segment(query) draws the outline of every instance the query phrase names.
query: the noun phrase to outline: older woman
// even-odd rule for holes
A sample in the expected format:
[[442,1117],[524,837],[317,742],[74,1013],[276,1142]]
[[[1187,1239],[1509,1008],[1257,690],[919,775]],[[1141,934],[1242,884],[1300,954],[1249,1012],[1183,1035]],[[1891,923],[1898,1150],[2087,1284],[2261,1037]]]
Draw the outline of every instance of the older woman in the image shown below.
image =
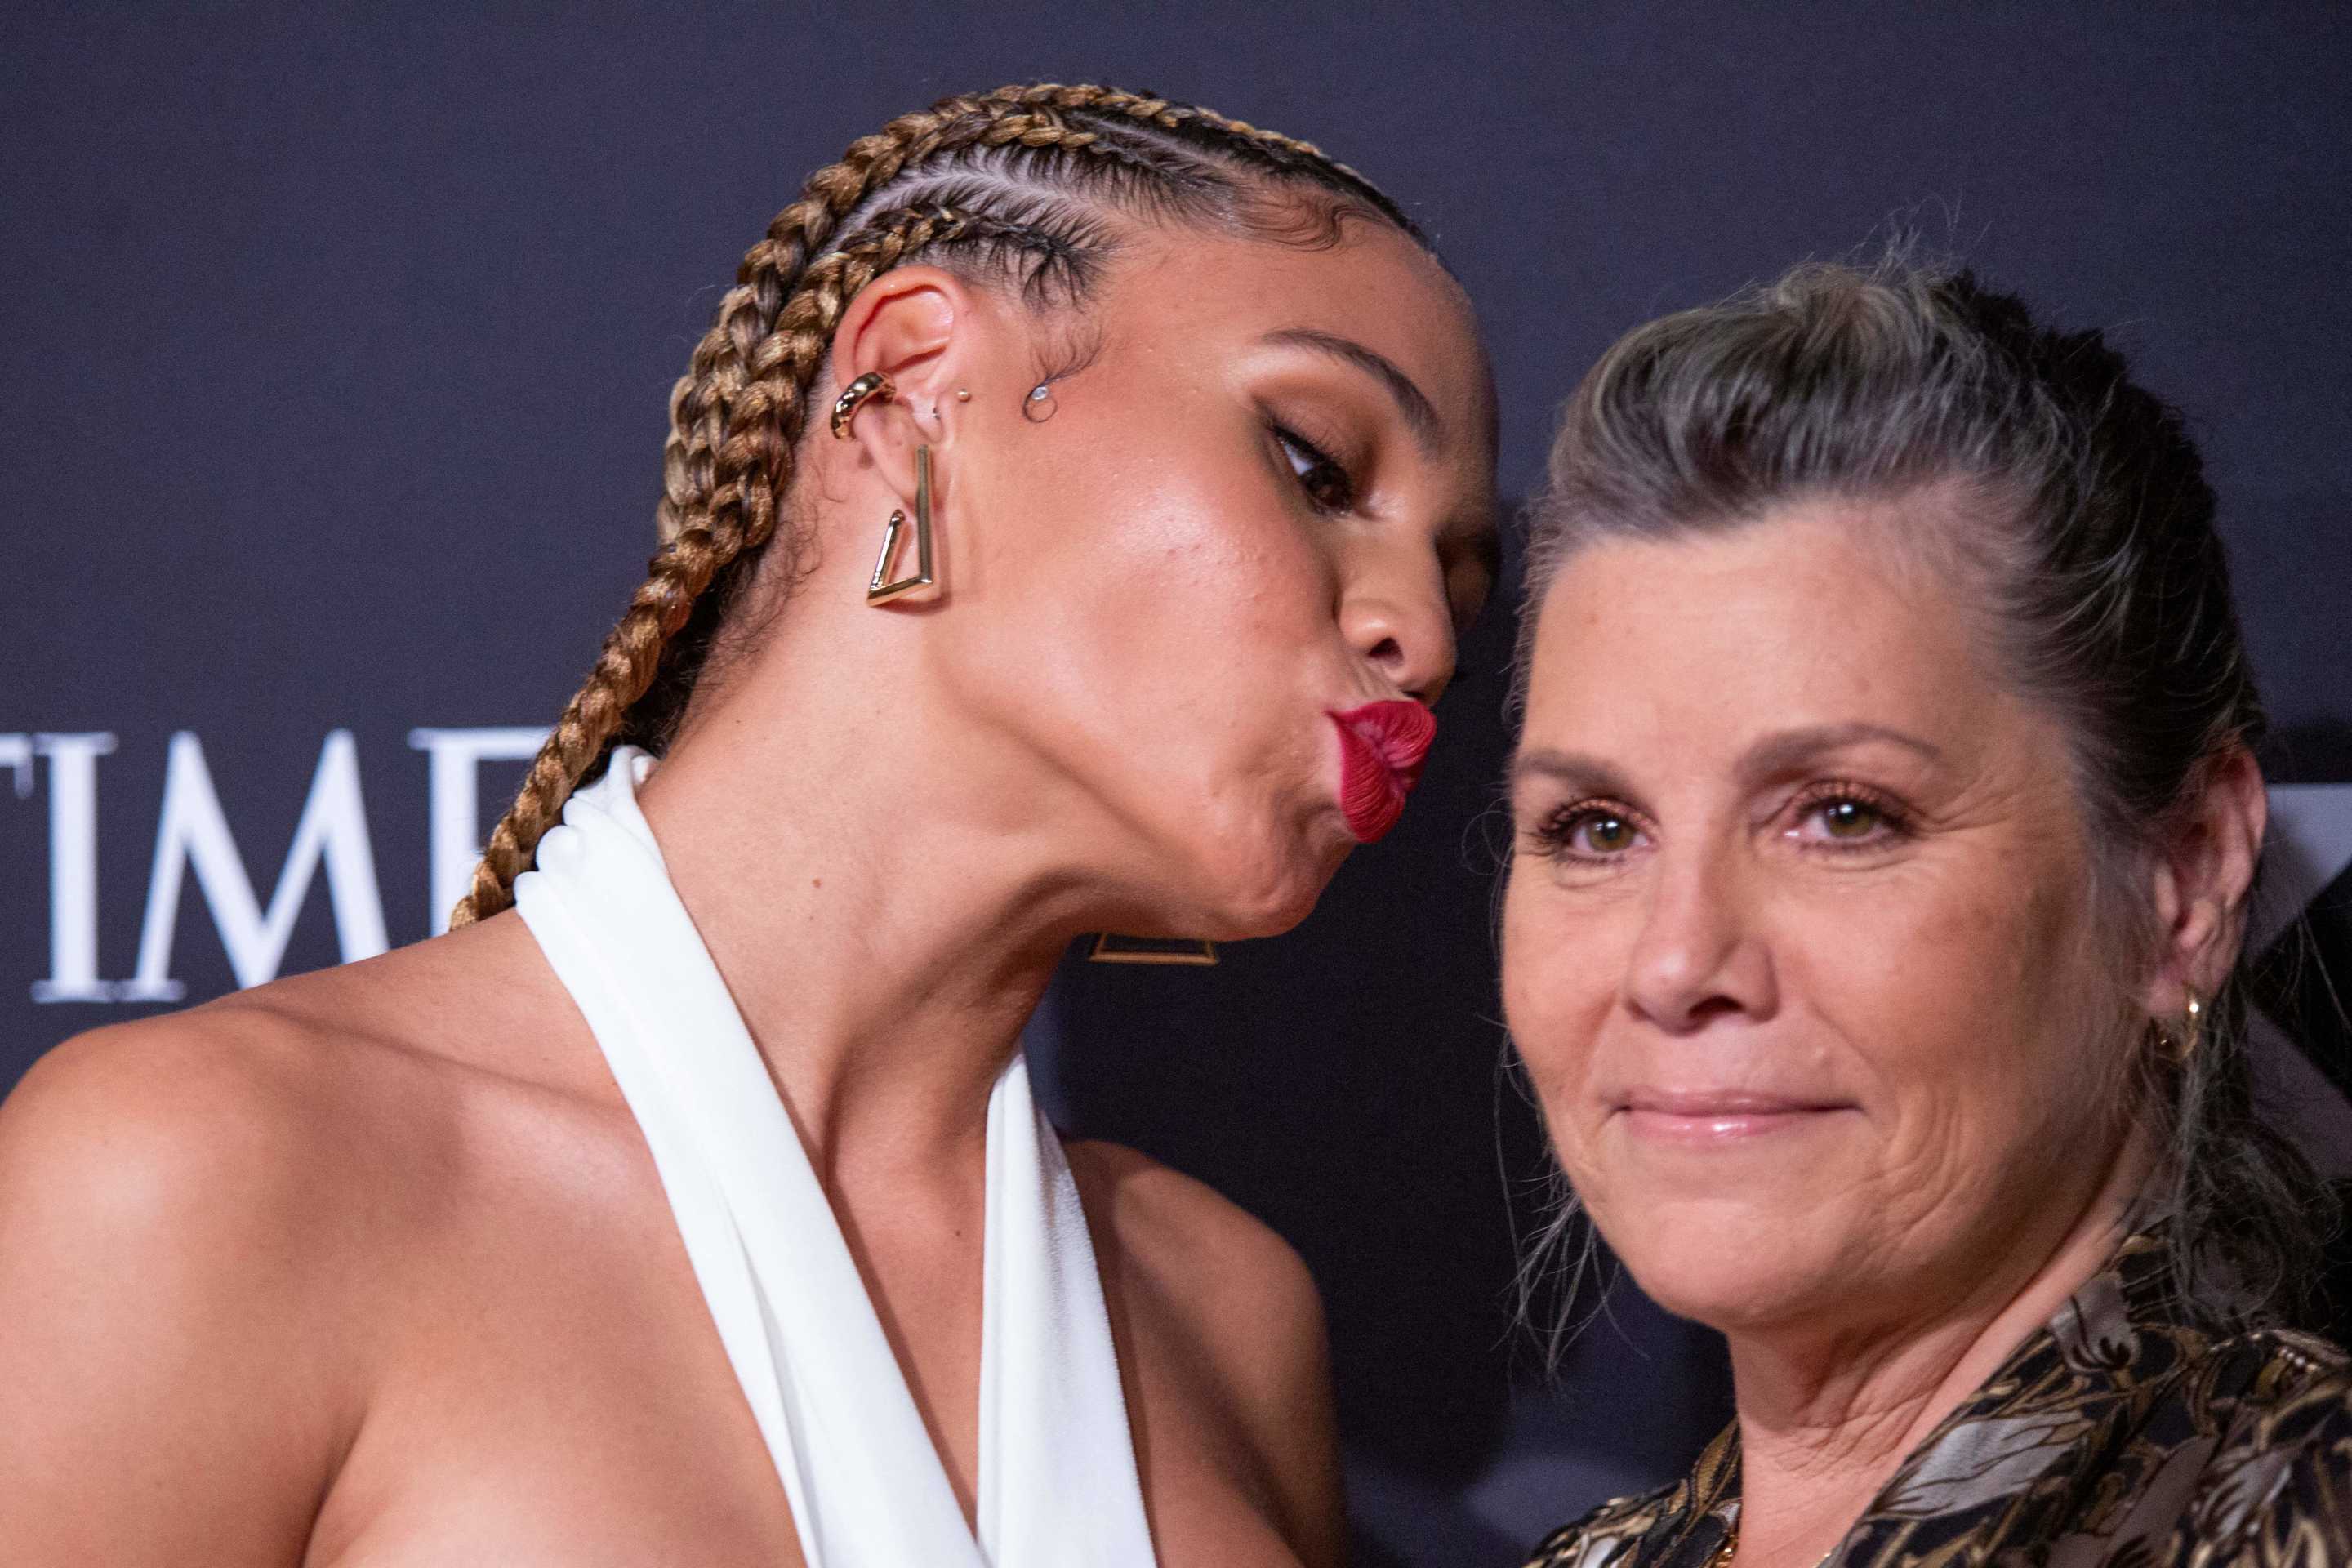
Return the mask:
[[2352,1559],[2352,1373],[2337,1347],[2280,1326],[2311,1273],[2316,1184],[2306,1164],[2252,1116],[2243,1033],[2241,933],[2266,816],[2252,746],[2262,727],[2199,460],[2176,416],[2138,387],[2098,336],[2042,330],[2013,298],[1891,264],[1874,272],[1809,267],[1737,301],[1653,322],[1614,347],[1570,402],[1532,544],[1524,731],[1512,784],[1517,843],[1505,916],[1505,1004],[1563,1168],[1600,1232],[1647,1293],[1727,1338],[1738,1417],[1673,1488],[1610,1503],[1543,1543],[1538,1564],[1648,1568],[1978,1563],[2339,1563]]

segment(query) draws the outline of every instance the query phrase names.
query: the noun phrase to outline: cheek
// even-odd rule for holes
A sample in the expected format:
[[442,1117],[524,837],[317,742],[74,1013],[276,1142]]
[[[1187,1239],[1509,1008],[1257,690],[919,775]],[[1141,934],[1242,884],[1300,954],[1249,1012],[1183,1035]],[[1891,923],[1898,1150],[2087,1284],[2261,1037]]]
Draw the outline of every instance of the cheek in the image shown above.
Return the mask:
[[1187,575],[1207,574],[1226,589],[1248,575],[1267,574],[1297,531],[1252,422],[1237,416],[1225,400],[1173,384],[1155,383],[1156,391],[1119,395],[1108,379],[1088,389],[1068,388],[1059,415],[1015,441],[1007,461],[993,465],[982,524],[1003,532],[1033,574],[1057,579],[1090,580],[1102,591],[1126,584],[1131,593],[1147,580],[1167,592],[1181,591]]
[[1897,876],[1872,892],[1801,911],[1812,937],[1785,945],[1801,967],[1792,978],[1811,1006],[1854,1054],[1866,1104],[1874,1099],[1888,1135],[1886,1182],[1917,1208],[1996,1201],[2002,1187],[2045,1169],[2097,1119],[2102,1097],[2084,1071],[2098,1033],[2085,1005],[2084,901],[2060,867],[2027,884],[1996,856],[1981,876]]
[[1230,421],[1121,417],[1114,409],[1087,410],[1074,389],[1050,427],[1013,461],[997,465],[960,525],[977,533],[972,571],[950,557],[949,580],[992,647],[958,654],[966,679],[1014,683],[1020,706],[1129,757],[1143,748],[1192,778],[1231,771],[1223,737],[1263,750],[1270,710],[1289,721],[1305,690],[1318,684],[1335,637],[1327,564]]
[[1129,462],[1114,451],[1093,459],[1094,475],[1038,480],[1048,502],[1024,520],[1026,546],[1003,569],[1020,579],[1017,599],[1064,649],[1085,650],[1086,662],[1163,701],[1179,691],[1198,694],[1202,706],[1229,711],[1256,687],[1292,684],[1282,659],[1330,637],[1327,564],[1259,473],[1236,459],[1228,439],[1212,452],[1166,448]]
[[1501,986],[1506,1022],[1544,1110],[1562,1161],[1573,1167],[1583,1142],[1587,1107],[1582,1090],[1601,1035],[1617,996],[1624,956],[1604,912],[1571,908],[1552,886],[1542,861],[1522,859],[1512,871],[1503,907]]

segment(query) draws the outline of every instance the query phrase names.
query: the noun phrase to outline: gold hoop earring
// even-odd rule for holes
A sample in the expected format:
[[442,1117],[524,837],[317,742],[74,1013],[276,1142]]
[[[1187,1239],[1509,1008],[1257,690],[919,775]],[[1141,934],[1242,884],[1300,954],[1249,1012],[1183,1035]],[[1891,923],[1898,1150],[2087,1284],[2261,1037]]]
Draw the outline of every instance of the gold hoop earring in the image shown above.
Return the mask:
[[930,461],[929,446],[916,447],[917,484],[915,500],[916,569],[912,574],[892,581],[887,579],[894,568],[907,516],[902,510],[893,510],[886,526],[886,533],[866,593],[868,605],[881,605],[910,593],[935,585]]
[[1091,963],[1213,966],[1220,963],[1214,942],[1202,939],[1160,939],[1133,937],[1100,932],[1088,956]]
[[2200,1043],[2204,1026],[2205,1004],[2194,989],[2189,989],[2182,1024],[2178,1030],[2159,1028],[2158,1035],[2167,1058],[2174,1067],[2185,1067],[2193,1059]]
[[2183,1027],[2178,1058],[2184,1064],[2194,1058],[2200,1045],[2204,1027],[2205,1005],[2194,988],[2188,990]]
[[887,402],[896,397],[895,385],[886,373],[869,372],[853,380],[837,397],[832,410],[829,423],[832,435],[836,438],[848,439],[854,416],[868,401],[877,397]]

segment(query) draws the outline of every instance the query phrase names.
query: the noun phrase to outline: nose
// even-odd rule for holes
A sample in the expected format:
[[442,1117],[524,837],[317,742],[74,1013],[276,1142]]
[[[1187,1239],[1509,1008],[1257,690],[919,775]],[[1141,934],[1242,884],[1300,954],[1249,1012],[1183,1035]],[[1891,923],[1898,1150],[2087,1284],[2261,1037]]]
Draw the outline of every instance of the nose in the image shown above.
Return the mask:
[[1642,929],[1630,956],[1624,984],[1625,1004],[1637,1015],[1670,1035],[1690,1034],[1724,1016],[1769,1017],[1777,1006],[1777,980],[1768,943],[1761,938],[1737,868],[1722,850],[1710,847],[1693,847],[1676,861],[1663,851]]
[[1344,583],[1338,617],[1348,643],[1399,689],[1423,703],[1433,703],[1450,680],[1455,669],[1456,647],[1451,612],[1433,559],[1421,563],[1393,557],[1364,563]]

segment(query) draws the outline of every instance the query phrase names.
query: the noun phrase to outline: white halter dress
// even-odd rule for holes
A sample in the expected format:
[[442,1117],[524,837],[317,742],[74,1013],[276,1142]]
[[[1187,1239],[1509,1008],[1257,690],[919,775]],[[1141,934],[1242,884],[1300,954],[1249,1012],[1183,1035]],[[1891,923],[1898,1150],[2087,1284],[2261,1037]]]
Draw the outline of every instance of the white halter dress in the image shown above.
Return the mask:
[[977,1537],[966,1521],[808,1157],[724,983],[676,892],[635,795],[653,760],[636,748],[620,748],[599,783],[574,795],[514,889],[520,913],[589,1024],[647,1142],[705,1300],[784,1488],[809,1568],[1150,1568],[1154,1562],[1108,1320],[1078,1194],[1056,1133],[1034,1105],[1024,1059],[1016,1056],[992,1089],[987,1122]]

